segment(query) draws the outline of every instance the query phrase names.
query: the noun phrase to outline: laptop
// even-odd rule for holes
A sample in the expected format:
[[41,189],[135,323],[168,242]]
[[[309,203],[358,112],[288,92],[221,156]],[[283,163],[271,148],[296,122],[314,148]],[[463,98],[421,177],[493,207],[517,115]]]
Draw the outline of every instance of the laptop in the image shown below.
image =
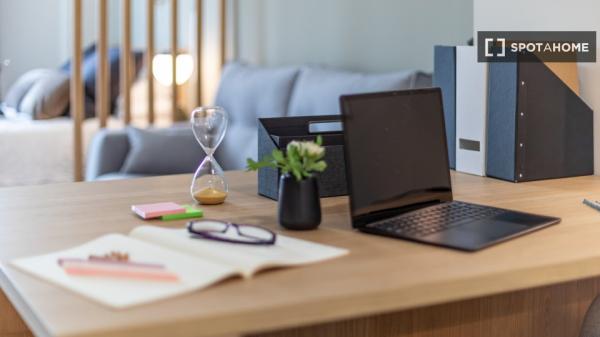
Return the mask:
[[424,89],[353,95],[345,95],[340,98],[344,136],[345,161],[351,212],[352,224],[358,231],[468,251],[474,251],[560,222],[560,218],[514,211],[453,200],[441,95],[440,88]]

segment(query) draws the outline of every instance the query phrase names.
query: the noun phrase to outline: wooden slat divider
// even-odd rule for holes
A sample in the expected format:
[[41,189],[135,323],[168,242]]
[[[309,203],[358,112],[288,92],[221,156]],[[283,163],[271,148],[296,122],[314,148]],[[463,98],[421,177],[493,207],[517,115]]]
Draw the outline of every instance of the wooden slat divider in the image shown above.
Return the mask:
[[177,109],[178,105],[177,102],[178,90],[176,80],[177,65],[178,39],[177,33],[178,33],[177,27],[178,27],[178,0],[171,0],[171,9],[170,7],[171,17],[170,23],[171,25],[170,29],[171,37],[171,51],[172,65],[171,63],[172,71],[172,95],[171,105],[172,121],[176,123],[177,117]]
[[108,33],[107,14],[108,0],[98,0],[98,60],[98,75],[96,78],[96,110],[99,121],[100,128],[105,128],[107,125],[107,119],[110,113],[109,80],[108,45]]
[[196,106],[202,106],[202,68],[203,40],[203,0],[196,0],[195,4],[197,21],[196,22],[196,39],[195,52],[196,60],[195,58],[196,80]]
[[220,0],[220,8],[221,6],[220,15],[220,46],[221,68],[225,65],[227,58],[227,4],[227,0]]
[[[83,181],[83,147],[82,126],[84,117],[83,86],[81,69],[82,59],[82,0],[73,0],[73,45],[71,83],[71,113],[74,125],[74,181]],[[105,129],[110,113],[110,91],[109,82],[110,72],[108,60],[108,0],[98,0],[98,76],[96,80],[96,109],[100,127]],[[121,37],[122,41],[120,66],[121,72],[121,87],[123,119],[125,125],[131,124],[131,89],[133,76],[131,45],[131,0],[121,0],[122,6],[122,28]],[[153,57],[155,52],[154,37],[154,0],[147,0],[147,23],[146,27],[147,39],[146,57],[148,90],[148,121],[151,126],[155,121],[154,96]],[[172,77],[172,121],[176,121],[178,117],[177,59],[178,49],[178,0],[170,0],[171,23],[170,32],[171,37]],[[197,18],[195,55],[196,79],[196,105],[202,105],[202,71],[203,39],[203,0],[195,0]],[[220,57],[221,67],[225,64],[227,57],[227,0],[220,0]]]
[[146,59],[148,94],[147,102],[148,120],[149,125],[153,125],[155,121],[154,98],[154,88],[153,65],[152,63],[155,51],[154,48],[154,0],[147,0],[146,40]]
[[132,57],[131,52],[131,0],[122,0],[122,37],[120,73],[121,85],[121,93],[123,100],[123,118],[126,125],[130,124],[131,120],[131,91],[130,93],[132,78],[131,61]]
[[83,181],[83,153],[82,136],[83,110],[83,87],[81,66],[82,62],[82,0],[73,0],[73,26],[72,33],[73,43],[72,47],[71,78],[70,97],[71,117],[73,121],[74,132],[73,133],[74,165],[74,181]]

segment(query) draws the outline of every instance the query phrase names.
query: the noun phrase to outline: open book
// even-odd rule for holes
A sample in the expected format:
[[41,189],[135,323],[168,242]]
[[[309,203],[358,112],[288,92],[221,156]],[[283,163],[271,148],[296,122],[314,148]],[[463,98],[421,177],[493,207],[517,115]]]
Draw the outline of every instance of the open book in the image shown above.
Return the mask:
[[[256,246],[226,243],[194,238],[184,229],[169,229],[152,226],[140,226],[131,231],[129,236],[118,234],[108,234],[77,247],[66,250],[39,256],[14,260],[10,263],[20,270],[55,284],[113,308],[125,308],[197,290],[229,277],[239,275],[248,278],[258,271],[267,268],[300,265],[322,261],[348,254],[347,250],[278,235],[275,245],[265,246]],[[126,252],[132,262],[141,265],[161,265],[172,275],[176,275],[176,282],[163,282],[148,280],[85,276],[68,274],[59,262],[65,259],[72,261],[87,259],[92,255],[102,254],[113,251]]]

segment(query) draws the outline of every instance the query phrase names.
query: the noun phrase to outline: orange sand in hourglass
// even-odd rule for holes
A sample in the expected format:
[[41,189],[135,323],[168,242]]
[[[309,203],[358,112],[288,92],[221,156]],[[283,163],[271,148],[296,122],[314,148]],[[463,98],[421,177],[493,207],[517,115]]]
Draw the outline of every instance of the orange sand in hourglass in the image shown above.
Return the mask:
[[194,180],[191,192],[192,196],[198,203],[206,205],[214,205],[223,203],[228,195],[228,188],[223,176],[211,174],[205,174]]
[[194,193],[193,196],[195,200],[202,204],[213,205],[220,204],[224,202],[228,194],[225,192],[216,189],[212,187],[207,187]]

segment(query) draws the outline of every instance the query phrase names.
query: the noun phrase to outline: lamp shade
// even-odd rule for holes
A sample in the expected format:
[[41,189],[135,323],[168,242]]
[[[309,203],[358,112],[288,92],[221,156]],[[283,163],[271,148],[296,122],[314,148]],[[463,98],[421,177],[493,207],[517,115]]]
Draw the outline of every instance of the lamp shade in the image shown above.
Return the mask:
[[[158,54],[153,57],[153,76],[161,85],[170,86],[172,83],[172,54]],[[176,81],[177,85],[181,85],[189,80],[193,72],[194,65],[194,61],[191,55],[187,54],[179,54],[176,58]]]

